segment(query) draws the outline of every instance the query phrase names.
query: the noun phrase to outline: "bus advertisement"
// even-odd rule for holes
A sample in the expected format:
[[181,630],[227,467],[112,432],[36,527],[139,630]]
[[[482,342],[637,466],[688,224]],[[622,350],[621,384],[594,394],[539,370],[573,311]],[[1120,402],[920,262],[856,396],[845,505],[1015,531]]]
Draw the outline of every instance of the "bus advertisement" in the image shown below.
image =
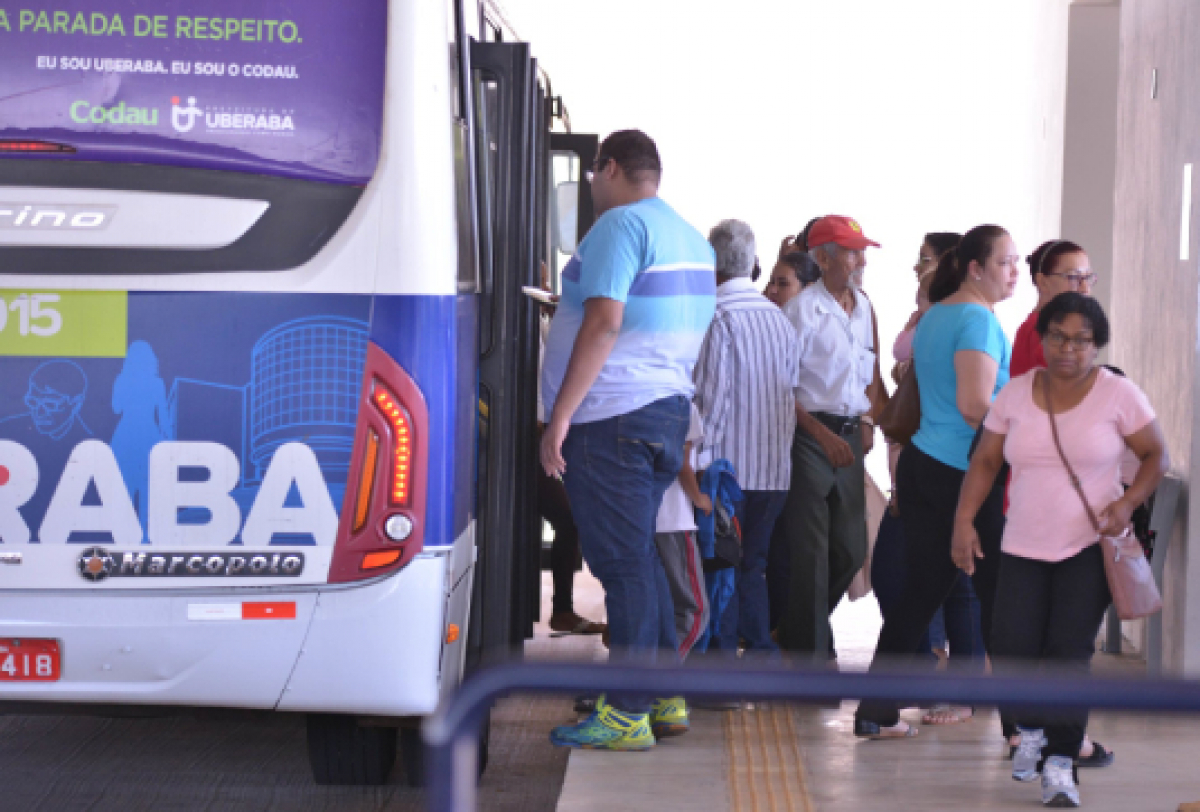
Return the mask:
[[400,739],[410,781],[420,781],[417,724],[483,657],[521,643],[537,610],[539,527],[530,483],[535,454],[536,310],[520,292],[554,256],[548,198],[587,194],[575,154],[569,181],[554,189],[550,132],[558,108],[525,43],[499,41],[486,6],[440,0],[269,3],[264,0],[117,0],[104,5],[68,0],[45,6],[0,2],[0,377],[0,657],[0,704],[6,712],[112,712],[128,706],[190,712],[202,707],[304,712],[314,777],[321,783],[379,783],[387,778]]
[[[49,7],[0,8],[0,69],[7,91],[3,118],[6,134],[71,146],[76,159],[234,170],[363,185],[373,176],[379,158],[388,7],[385,1],[275,5],[263,2],[166,0],[149,8],[136,3],[98,4],[86,0],[64,0]],[[52,152],[29,157],[54,158]]]

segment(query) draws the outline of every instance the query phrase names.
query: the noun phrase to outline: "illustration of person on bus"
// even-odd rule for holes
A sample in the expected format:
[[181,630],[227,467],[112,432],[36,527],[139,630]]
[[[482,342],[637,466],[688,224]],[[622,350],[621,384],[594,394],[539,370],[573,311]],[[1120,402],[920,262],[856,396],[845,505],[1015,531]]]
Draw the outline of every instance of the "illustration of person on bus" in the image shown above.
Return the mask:
[[37,450],[39,468],[42,474],[36,492],[19,510],[30,527],[38,527],[57,481],[72,449],[79,443],[92,437],[94,433],[85,422],[81,414],[87,396],[88,378],[80,366],[70,360],[54,359],[41,364],[30,374],[23,402],[25,411],[0,419],[0,430],[6,439],[12,439]]
[[27,392],[23,400],[28,412],[11,416],[0,422],[6,423],[28,419],[36,431],[57,441],[66,441],[69,447],[82,440],[91,437],[93,433],[83,420],[80,412],[86,397],[88,381],[82,369],[75,363],[67,360],[55,359],[42,364],[34,370],[29,379]]
[[159,373],[157,356],[147,342],[140,340],[130,343],[122,369],[113,384],[112,409],[120,418],[112,436],[111,447],[145,533],[148,521],[147,495],[149,455],[154,445],[171,437],[170,425],[165,386]]

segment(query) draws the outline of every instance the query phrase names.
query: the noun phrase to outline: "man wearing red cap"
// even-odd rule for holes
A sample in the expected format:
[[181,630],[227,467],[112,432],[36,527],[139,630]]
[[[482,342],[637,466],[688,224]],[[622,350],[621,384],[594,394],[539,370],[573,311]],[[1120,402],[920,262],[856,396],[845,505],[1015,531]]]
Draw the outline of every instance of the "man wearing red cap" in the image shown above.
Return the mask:
[[782,649],[825,660],[831,645],[829,616],[862,566],[867,552],[863,457],[873,435],[874,421],[868,389],[874,391],[880,386],[871,306],[851,281],[865,267],[865,248],[879,244],[866,238],[857,222],[848,217],[829,215],[814,223],[808,235],[809,250],[823,272],[820,279],[786,304],[783,311],[796,329],[800,371],[796,395],[797,429],[792,447],[792,476],[786,505],[778,520],[772,543],[786,543],[790,549],[791,569],[787,608],[778,625],[779,643]]

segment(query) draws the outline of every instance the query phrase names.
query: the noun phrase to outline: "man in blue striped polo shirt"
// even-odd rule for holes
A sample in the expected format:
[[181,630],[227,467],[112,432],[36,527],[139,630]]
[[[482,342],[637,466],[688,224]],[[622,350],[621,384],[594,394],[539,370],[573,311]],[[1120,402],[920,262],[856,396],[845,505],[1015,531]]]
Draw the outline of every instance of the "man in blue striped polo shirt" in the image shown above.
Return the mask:
[[[654,542],[655,519],[664,492],[679,472],[689,419],[693,368],[715,308],[714,255],[706,239],[657,196],[662,165],[654,142],[642,132],[630,130],[613,133],[601,144],[591,172],[592,199],[599,217],[562,273],[562,294],[546,344],[542,382],[548,420],[541,447],[541,462],[548,475],[564,478],[586,562],[605,588],[612,655],[653,663],[659,650],[672,661],[677,648],[671,594]],[[643,751],[654,744],[653,727],[662,735],[687,729],[686,709],[679,698],[651,703],[651,697],[614,693],[579,725],[557,728],[550,736],[555,745]]]

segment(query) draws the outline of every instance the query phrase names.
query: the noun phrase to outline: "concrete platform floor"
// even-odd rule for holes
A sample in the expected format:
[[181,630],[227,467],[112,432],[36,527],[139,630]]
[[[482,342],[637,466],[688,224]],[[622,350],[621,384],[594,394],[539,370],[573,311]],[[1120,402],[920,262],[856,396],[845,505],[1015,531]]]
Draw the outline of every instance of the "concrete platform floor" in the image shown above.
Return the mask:
[[[920,736],[905,741],[863,742],[851,736],[854,702],[834,710],[766,703],[735,712],[693,711],[691,732],[643,754],[572,751],[558,807],[559,812],[608,812],[649,807],[657,812],[727,810],[734,812],[880,812],[896,810],[1031,810],[1040,808],[1040,783],[1022,784],[1012,780],[996,712],[985,709],[973,721],[949,726],[921,726]],[[1200,773],[1195,766],[1200,747],[1200,721],[1195,718],[1103,713],[1092,715],[1091,734],[1117,754],[1116,764],[1106,769],[1081,771],[1083,807],[1096,812],[1135,812],[1177,809],[1184,803],[1200,800]],[[842,668],[864,668],[870,659],[880,622],[875,600],[870,596],[852,604],[844,602],[833,617]],[[534,644],[540,656],[605,656],[596,637],[547,638],[542,628]],[[593,620],[604,617],[599,586],[586,572],[577,576],[576,610]],[[1096,655],[1097,671],[1139,672],[1142,666],[1137,660]],[[904,718],[919,723],[919,711],[905,711]]]

